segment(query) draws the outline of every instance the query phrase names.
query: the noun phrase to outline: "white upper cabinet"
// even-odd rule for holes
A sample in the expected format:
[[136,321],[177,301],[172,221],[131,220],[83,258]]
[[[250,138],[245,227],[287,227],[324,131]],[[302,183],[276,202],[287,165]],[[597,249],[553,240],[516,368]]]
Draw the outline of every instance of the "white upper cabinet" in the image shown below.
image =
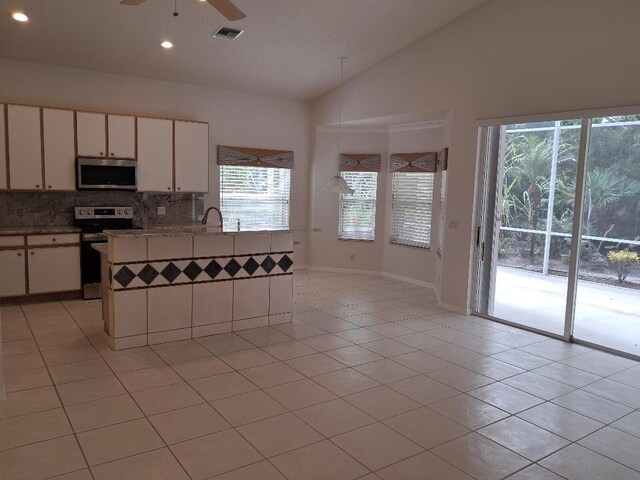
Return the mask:
[[175,121],[175,184],[177,192],[208,192],[208,173],[209,151],[208,124],[202,123],[179,121]]
[[117,115],[108,115],[107,119],[108,127],[108,157],[119,158],[126,158],[130,159],[135,158],[135,117],[131,116]]
[[9,168],[9,180],[10,188],[16,190],[42,190],[42,167],[40,107],[8,105],[8,114]]
[[138,143],[137,156],[138,164],[137,179],[138,191],[155,192],[173,192],[173,126],[171,120],[144,118],[138,117],[137,122]]
[[58,190],[75,190],[75,161],[74,112],[70,110],[64,110],[43,108],[43,131],[45,178],[45,189],[49,191]]
[[5,131],[5,105],[0,103],[0,190],[7,189],[8,185],[7,184],[7,161],[6,154]]
[[104,157],[106,150],[106,121],[105,114],[84,112],[77,112],[77,147],[78,156]]

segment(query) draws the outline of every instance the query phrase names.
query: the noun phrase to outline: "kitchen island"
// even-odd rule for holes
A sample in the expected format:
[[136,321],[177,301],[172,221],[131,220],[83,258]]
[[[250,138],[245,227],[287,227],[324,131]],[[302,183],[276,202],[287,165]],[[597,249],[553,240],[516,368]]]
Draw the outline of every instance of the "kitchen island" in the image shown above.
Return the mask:
[[206,227],[199,224],[184,225],[130,230],[105,231],[109,241],[104,260],[107,271],[103,277],[105,296],[103,296],[105,324],[112,349],[118,350],[289,322],[291,318],[293,291],[293,233],[285,231],[221,233],[217,227]]

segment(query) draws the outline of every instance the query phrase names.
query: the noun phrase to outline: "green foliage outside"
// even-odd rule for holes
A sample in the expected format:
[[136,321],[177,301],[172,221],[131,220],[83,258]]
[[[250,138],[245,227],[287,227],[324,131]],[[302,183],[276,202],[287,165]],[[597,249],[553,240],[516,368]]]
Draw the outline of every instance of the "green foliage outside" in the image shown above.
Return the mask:
[[[582,235],[629,240],[640,240],[640,138],[640,125],[631,123],[640,121],[640,116],[598,118],[593,120],[588,156]],[[507,126],[504,149],[504,178],[500,209],[502,226],[545,231],[550,192],[554,129],[513,132],[509,130],[554,126],[553,122]],[[559,130],[558,158],[554,201],[551,211],[552,232],[571,234],[574,208],[580,128]],[[503,259],[517,259],[519,264],[539,265],[544,251],[544,234],[501,231],[499,256]],[[624,249],[637,254],[638,248],[628,244],[599,240],[584,240],[581,246],[581,261],[606,267],[608,251]],[[550,259],[559,262],[566,262],[570,251],[570,238],[555,235],[551,237]],[[580,125],[579,120],[561,122],[562,126]],[[611,122],[626,122],[626,125],[604,126]],[[625,262],[631,269],[638,262]]]

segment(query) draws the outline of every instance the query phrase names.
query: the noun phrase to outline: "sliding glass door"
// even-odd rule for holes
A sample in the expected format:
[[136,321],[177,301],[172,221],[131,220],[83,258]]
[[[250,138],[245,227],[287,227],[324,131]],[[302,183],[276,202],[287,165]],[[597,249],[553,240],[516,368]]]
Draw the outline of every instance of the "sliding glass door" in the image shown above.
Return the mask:
[[640,245],[640,123],[636,117],[602,117],[490,126],[482,129],[483,158],[485,163],[483,189],[478,229],[478,281],[476,312],[569,340],[573,338],[634,354],[640,354],[640,267],[638,260]]
[[640,242],[640,125],[639,116],[627,117],[600,117],[592,119],[587,155],[582,220],[579,243],[580,249],[573,335],[578,339],[640,356],[640,266],[639,262]]

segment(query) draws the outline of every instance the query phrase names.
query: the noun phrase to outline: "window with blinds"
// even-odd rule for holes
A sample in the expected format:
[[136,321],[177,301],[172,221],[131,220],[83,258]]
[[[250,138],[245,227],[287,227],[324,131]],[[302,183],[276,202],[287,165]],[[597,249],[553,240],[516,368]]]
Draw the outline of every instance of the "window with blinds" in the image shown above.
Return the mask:
[[432,216],[434,173],[394,172],[392,183],[392,205],[390,243],[421,248],[428,248],[430,244]]
[[236,166],[222,165],[220,169],[220,204],[224,219],[223,231],[237,231],[239,225],[241,231],[276,230],[289,230],[290,190],[291,169]]
[[376,195],[377,189],[377,172],[344,171],[341,175],[350,187],[355,190],[355,194],[340,194],[339,229],[339,239],[350,240],[375,240]]

